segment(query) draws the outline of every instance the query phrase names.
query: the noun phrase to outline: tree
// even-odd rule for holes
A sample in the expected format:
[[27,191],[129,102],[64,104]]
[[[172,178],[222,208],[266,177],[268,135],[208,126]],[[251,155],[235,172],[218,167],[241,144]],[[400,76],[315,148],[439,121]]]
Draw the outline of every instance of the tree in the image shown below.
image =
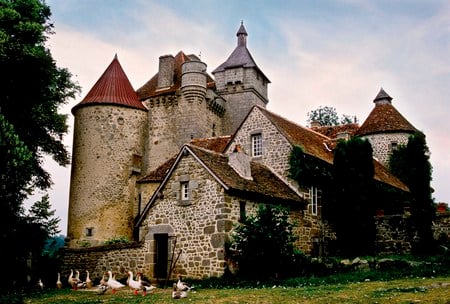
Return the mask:
[[411,207],[411,223],[415,232],[418,234],[419,240],[412,249],[419,253],[430,252],[433,248],[433,243],[432,225],[435,215],[435,209],[433,200],[431,194],[432,167],[429,161],[429,149],[426,143],[425,135],[421,132],[416,132],[409,137],[407,145],[398,147],[392,154],[389,160],[389,167],[392,173],[399,177],[409,188],[412,196]]
[[234,231],[232,238],[232,248],[235,253],[232,258],[239,264],[239,271],[241,275],[256,278],[265,278],[286,272],[288,266],[294,255],[294,249],[293,242],[296,241],[292,231],[294,226],[289,222],[289,210],[280,206],[260,204],[256,216],[248,216]]
[[50,50],[46,48],[45,43],[52,30],[53,26],[49,21],[51,13],[49,8],[44,1],[36,0],[20,0],[14,1],[0,0],[0,71],[0,110],[8,122],[14,126],[17,135],[31,153],[30,163],[32,172],[31,186],[46,190],[52,183],[49,175],[42,166],[44,154],[51,155],[58,164],[66,166],[69,162],[69,155],[62,141],[63,135],[67,133],[68,128],[65,115],[58,113],[58,108],[66,102],[68,98],[73,98],[79,90],[78,86],[71,81],[71,75],[67,69],[57,67],[51,55]]
[[337,234],[337,247],[341,255],[346,256],[352,255],[371,254],[375,236],[375,225],[374,220],[375,208],[373,199],[374,195],[374,168],[372,154],[372,148],[369,142],[357,137],[355,137],[347,141],[339,141],[335,150],[333,166],[334,188],[335,201],[329,207],[328,217]]
[[50,22],[50,9],[42,0],[0,0],[0,72],[0,145],[0,223],[2,247],[9,250],[1,250],[2,261],[7,261],[10,267],[15,270],[10,276],[0,276],[0,291],[23,284],[25,273],[23,271],[30,253],[35,254],[55,228],[54,214],[49,209],[48,197],[44,197],[40,204],[35,205],[27,216],[24,211],[23,202],[34,189],[38,188],[44,190],[51,186],[51,177],[42,166],[44,155],[50,155],[59,165],[68,165],[69,155],[62,141],[63,135],[67,133],[66,116],[58,113],[59,107],[67,102],[67,98],[73,98],[79,90],[78,85],[71,81],[71,75],[67,69],[57,67],[45,43],[54,26]]
[[333,107],[324,106],[324,107],[320,106],[320,107],[314,110],[307,113],[307,122],[310,126],[312,122],[319,122],[321,126],[336,126],[340,124],[357,123],[357,117],[344,114],[340,119],[335,108]]

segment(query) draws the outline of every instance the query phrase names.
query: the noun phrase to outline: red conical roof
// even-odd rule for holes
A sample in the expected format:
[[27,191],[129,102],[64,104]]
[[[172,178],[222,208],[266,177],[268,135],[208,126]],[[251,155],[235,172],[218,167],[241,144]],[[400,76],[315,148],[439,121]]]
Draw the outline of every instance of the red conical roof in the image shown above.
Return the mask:
[[85,98],[72,109],[72,112],[80,107],[93,104],[109,104],[139,109],[147,111],[147,108],[139,101],[138,97],[126,75],[118,60],[117,55],[115,55],[114,59],[102,75],[88,93]]

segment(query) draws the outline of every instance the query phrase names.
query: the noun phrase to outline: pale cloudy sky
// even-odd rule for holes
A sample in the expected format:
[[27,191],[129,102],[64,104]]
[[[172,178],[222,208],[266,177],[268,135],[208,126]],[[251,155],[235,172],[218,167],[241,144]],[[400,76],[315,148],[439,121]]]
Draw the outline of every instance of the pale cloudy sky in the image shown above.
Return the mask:
[[[418,129],[425,133],[430,150],[436,201],[450,202],[450,160],[448,150],[450,146],[450,112],[447,107],[450,94],[450,3],[445,0],[347,0],[296,1],[230,0],[225,1],[205,0],[162,1],[152,0],[46,0],[51,7],[55,33],[48,41],[48,45],[59,66],[68,68],[82,87],[82,93],[61,110],[69,115],[70,132],[74,129],[70,109],[84,97],[112,60],[116,53],[134,88],[139,88],[157,72],[159,55],[174,54],[181,50],[188,54],[200,54],[210,72],[224,61],[236,46],[236,33],[242,19],[248,33],[248,47],[258,65],[270,80],[268,109],[302,125],[306,125],[307,112],[322,106],[333,106],[339,114],[356,115],[361,124],[373,108],[373,100],[381,87],[394,98],[393,105]],[[45,165],[52,174],[54,185],[50,193],[51,204],[61,219],[61,233],[66,234],[70,173],[70,168],[59,168],[49,160]],[[72,132],[64,140],[71,152]]]

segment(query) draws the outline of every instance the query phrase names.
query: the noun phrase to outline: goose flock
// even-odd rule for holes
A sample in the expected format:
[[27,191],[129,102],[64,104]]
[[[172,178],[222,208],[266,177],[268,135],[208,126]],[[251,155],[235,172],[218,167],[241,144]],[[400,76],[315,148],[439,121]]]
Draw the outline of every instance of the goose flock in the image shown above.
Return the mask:
[[[134,275],[133,271],[127,271],[127,278],[126,282],[117,280],[114,273],[111,271],[105,271],[98,285],[94,286],[94,284],[90,277],[89,271],[85,270],[86,274],[84,281],[80,279],[80,271],[71,269],[67,281],[72,290],[80,290],[80,289],[97,291],[97,294],[103,294],[110,290],[112,294],[113,294],[127,286],[132,290],[134,295],[139,295],[140,293],[144,296],[158,288],[157,287],[144,279],[142,273],[138,272]],[[173,299],[179,299],[186,298],[193,287],[182,280],[181,274],[177,282],[173,283],[171,295]],[[59,271],[57,274],[56,287],[58,289],[62,289],[63,285]],[[39,286],[43,288],[42,280],[39,280]]]

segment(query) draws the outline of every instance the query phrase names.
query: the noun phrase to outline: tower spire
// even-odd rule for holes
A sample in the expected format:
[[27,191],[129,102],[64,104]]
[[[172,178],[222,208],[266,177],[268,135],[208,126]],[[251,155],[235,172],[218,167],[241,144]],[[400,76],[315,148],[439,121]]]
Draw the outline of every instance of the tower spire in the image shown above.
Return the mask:
[[238,38],[238,46],[242,46],[246,47],[247,37],[248,35],[244,26],[243,21],[244,20],[241,20],[241,24],[236,35]]

